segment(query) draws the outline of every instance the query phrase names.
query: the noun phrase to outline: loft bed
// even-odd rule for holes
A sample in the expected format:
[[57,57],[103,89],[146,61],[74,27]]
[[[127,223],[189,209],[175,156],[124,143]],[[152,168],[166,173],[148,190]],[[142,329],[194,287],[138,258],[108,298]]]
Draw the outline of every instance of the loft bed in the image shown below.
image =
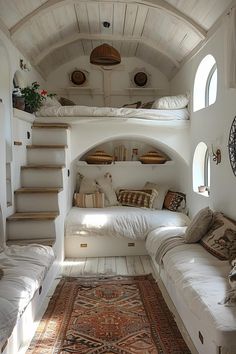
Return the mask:
[[[147,104],[141,106],[134,104],[126,105],[121,108],[107,107],[94,107],[74,105],[72,101],[62,98],[59,101],[54,98],[47,98],[40,110],[35,115],[39,118],[36,120],[43,122],[54,122],[56,117],[58,123],[58,118],[62,118],[59,120],[74,123],[78,121],[89,120],[99,121],[105,118],[119,120],[131,120],[135,119],[139,120],[160,121],[185,121],[189,120],[189,112],[187,108],[190,99],[185,95],[179,95],[177,96],[168,96],[159,98],[153,102],[149,102],[150,105],[147,110]],[[62,106],[60,102],[64,102]]]

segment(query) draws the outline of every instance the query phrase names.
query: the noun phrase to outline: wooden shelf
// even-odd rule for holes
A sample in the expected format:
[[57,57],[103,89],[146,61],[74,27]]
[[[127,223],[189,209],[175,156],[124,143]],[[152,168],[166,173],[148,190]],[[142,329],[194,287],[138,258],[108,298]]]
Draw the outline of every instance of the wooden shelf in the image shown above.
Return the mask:
[[109,166],[113,167],[114,166],[125,167],[130,166],[134,166],[141,167],[141,166],[145,167],[149,166],[154,167],[162,167],[172,165],[174,164],[174,161],[167,161],[163,164],[144,164],[139,161],[116,161],[110,164],[89,164],[85,161],[78,161],[77,163],[77,167],[78,166],[84,167],[82,166],[91,167],[99,167],[104,168],[102,167],[108,168]]

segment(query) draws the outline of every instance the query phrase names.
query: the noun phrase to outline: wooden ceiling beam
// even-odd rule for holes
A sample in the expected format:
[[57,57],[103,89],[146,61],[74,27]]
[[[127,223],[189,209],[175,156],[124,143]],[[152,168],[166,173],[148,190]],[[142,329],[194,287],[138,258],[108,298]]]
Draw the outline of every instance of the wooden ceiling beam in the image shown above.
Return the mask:
[[[164,0],[116,0],[116,2],[127,3],[132,3],[144,5],[154,8],[157,8],[182,21],[188,26],[202,39],[206,38],[207,34],[207,31],[191,18],[183,13],[173,6],[168,3]],[[75,4],[78,2],[87,2],[87,0],[48,0],[40,6],[24,17],[11,28],[10,31],[11,36],[13,36],[19,31],[23,29],[27,24],[30,21],[35,17],[50,9],[51,9],[68,4]],[[115,2],[110,0],[102,0],[109,3]],[[99,0],[92,0],[97,1]]]
[[101,33],[97,34],[77,33],[65,39],[63,39],[55,43],[51,46],[45,49],[33,60],[32,65],[38,66],[43,59],[48,55],[52,53],[57,49],[61,47],[65,46],[80,40],[92,40],[113,41],[132,42],[141,43],[146,45],[152,48],[166,57],[178,68],[180,65],[178,61],[174,59],[172,55],[162,46],[158,45],[152,40],[146,37],[134,36],[112,35],[106,35]]

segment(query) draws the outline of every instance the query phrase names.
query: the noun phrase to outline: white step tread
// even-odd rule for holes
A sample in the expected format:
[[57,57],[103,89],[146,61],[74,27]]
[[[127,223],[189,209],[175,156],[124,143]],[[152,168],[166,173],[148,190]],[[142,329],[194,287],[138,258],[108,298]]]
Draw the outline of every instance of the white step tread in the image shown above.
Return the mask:
[[32,128],[39,128],[46,129],[44,128],[48,129],[46,128],[53,129],[66,129],[70,128],[70,125],[65,123],[34,123],[32,126]]
[[39,165],[33,164],[27,164],[29,165],[21,166],[21,169],[60,169],[65,168],[65,165],[61,165],[45,164],[37,164]]
[[38,193],[58,193],[62,191],[63,189],[64,188],[56,187],[27,187],[23,188],[20,188],[14,191],[16,192],[13,193],[17,194]]
[[6,219],[9,221],[22,221],[29,220],[33,221],[46,220],[53,220],[60,214],[57,212],[18,212],[20,213],[15,213],[11,215]]
[[53,145],[27,145],[26,148],[29,149],[63,149],[68,148],[68,145],[62,144],[57,144]]

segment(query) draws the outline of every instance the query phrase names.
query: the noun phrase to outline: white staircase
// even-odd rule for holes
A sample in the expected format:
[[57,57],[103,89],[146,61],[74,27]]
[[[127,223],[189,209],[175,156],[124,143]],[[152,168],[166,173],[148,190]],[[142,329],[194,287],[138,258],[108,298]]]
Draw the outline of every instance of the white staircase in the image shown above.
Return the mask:
[[[7,244],[18,244],[39,243],[52,245],[57,241],[58,231],[63,223],[58,221],[61,212],[60,207],[62,199],[61,195],[63,192],[63,182],[65,179],[66,154],[69,125],[63,123],[53,124],[43,124],[37,123],[32,126],[32,145],[27,146],[27,165],[21,167],[21,187],[15,191],[15,213],[7,218]],[[64,233],[61,230],[60,239]],[[63,244],[62,239],[59,243]]]

